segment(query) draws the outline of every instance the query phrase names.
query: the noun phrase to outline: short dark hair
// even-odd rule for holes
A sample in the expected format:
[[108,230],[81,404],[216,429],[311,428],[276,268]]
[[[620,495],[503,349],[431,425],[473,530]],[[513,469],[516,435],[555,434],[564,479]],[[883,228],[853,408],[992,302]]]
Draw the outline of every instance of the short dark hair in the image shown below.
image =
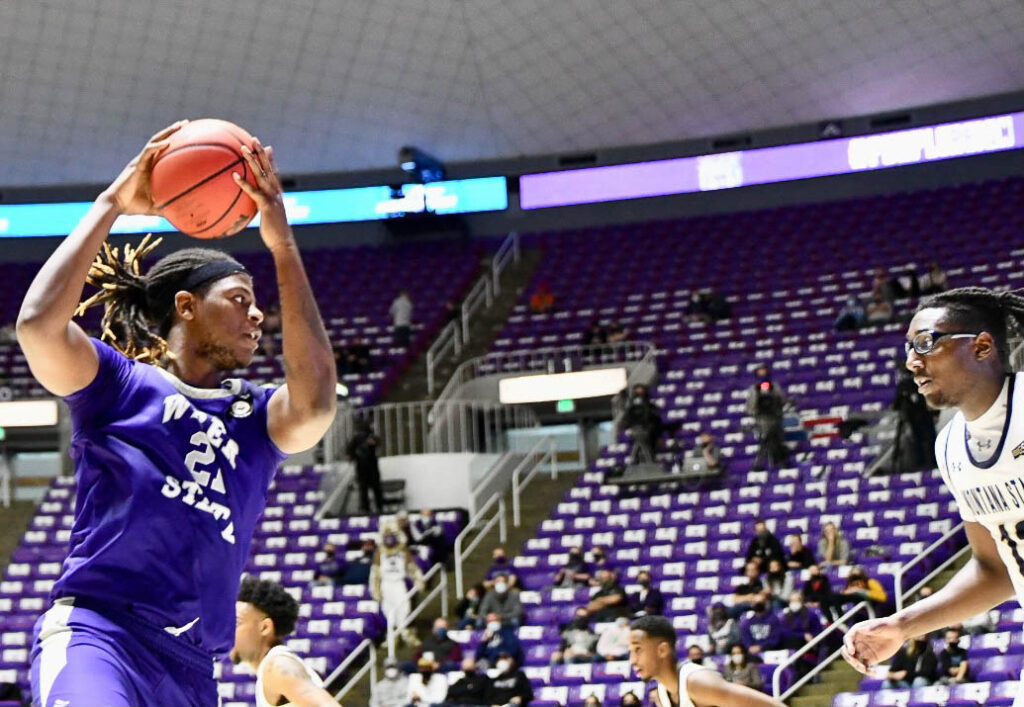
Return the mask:
[[287,636],[294,631],[299,611],[299,604],[286,589],[277,583],[252,577],[247,577],[242,580],[237,598],[239,602],[249,603],[267,615],[273,622],[276,636],[281,637]]
[[652,615],[647,615],[636,619],[630,624],[630,629],[644,632],[648,637],[657,640],[663,640],[669,644],[674,655],[675,652],[676,632],[671,622],[666,618],[662,616]]

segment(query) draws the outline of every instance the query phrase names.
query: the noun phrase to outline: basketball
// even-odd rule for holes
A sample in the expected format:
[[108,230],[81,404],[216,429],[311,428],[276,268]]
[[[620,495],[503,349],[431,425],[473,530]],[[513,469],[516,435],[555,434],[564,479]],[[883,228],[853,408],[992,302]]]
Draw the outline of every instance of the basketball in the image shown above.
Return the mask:
[[151,187],[153,202],[160,213],[180,231],[195,238],[212,239],[233,235],[250,223],[257,211],[255,203],[234,181],[232,173],[237,172],[250,183],[255,185],[255,178],[241,152],[242,145],[251,145],[252,137],[247,131],[228,121],[217,119],[193,120],[171,136],[168,147],[160,154],[152,168]]

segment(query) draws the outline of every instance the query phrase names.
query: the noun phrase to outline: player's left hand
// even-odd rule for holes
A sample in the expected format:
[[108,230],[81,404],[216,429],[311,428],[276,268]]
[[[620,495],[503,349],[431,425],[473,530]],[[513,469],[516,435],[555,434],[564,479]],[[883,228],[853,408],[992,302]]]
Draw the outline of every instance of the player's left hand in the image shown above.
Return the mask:
[[842,655],[850,665],[863,674],[869,674],[871,667],[884,662],[894,655],[907,638],[897,624],[891,617],[863,621],[853,626],[845,635]]
[[288,223],[283,198],[283,190],[273,156],[273,147],[264,145],[255,137],[250,145],[242,147],[243,156],[255,176],[256,186],[251,185],[237,173],[233,174],[235,181],[243,191],[253,199],[260,213],[261,222],[260,233],[263,240],[269,249],[273,250],[277,247],[291,244],[295,240]]

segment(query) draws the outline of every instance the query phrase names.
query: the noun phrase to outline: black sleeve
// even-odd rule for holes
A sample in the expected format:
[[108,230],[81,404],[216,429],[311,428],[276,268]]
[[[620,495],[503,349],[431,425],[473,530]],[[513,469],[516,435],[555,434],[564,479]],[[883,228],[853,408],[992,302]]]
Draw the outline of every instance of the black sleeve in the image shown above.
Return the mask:
[[524,706],[529,704],[534,698],[534,694],[532,690],[532,686],[530,681],[522,671],[520,671],[517,676],[516,696],[519,696],[522,700]]

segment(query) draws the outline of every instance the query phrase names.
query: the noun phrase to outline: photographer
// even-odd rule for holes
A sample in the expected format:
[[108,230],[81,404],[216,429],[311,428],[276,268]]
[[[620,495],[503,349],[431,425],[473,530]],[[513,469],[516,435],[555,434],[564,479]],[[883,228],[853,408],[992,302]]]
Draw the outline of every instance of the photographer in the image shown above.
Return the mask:
[[373,492],[377,513],[383,513],[383,492],[377,454],[379,439],[374,433],[371,425],[367,420],[357,419],[356,424],[356,431],[346,448],[348,458],[354,463],[359,493],[361,511],[370,513],[369,492]]
[[756,383],[748,390],[747,411],[754,419],[754,427],[758,440],[759,447],[752,469],[761,469],[766,462],[773,467],[778,467],[785,463],[788,457],[788,451],[784,441],[783,414],[787,401],[785,394],[781,387],[772,380],[769,368],[762,364],[755,369]]
[[630,464],[654,462],[657,443],[662,433],[662,421],[660,411],[650,399],[647,387],[643,385],[635,385],[620,425],[634,441],[630,456]]

